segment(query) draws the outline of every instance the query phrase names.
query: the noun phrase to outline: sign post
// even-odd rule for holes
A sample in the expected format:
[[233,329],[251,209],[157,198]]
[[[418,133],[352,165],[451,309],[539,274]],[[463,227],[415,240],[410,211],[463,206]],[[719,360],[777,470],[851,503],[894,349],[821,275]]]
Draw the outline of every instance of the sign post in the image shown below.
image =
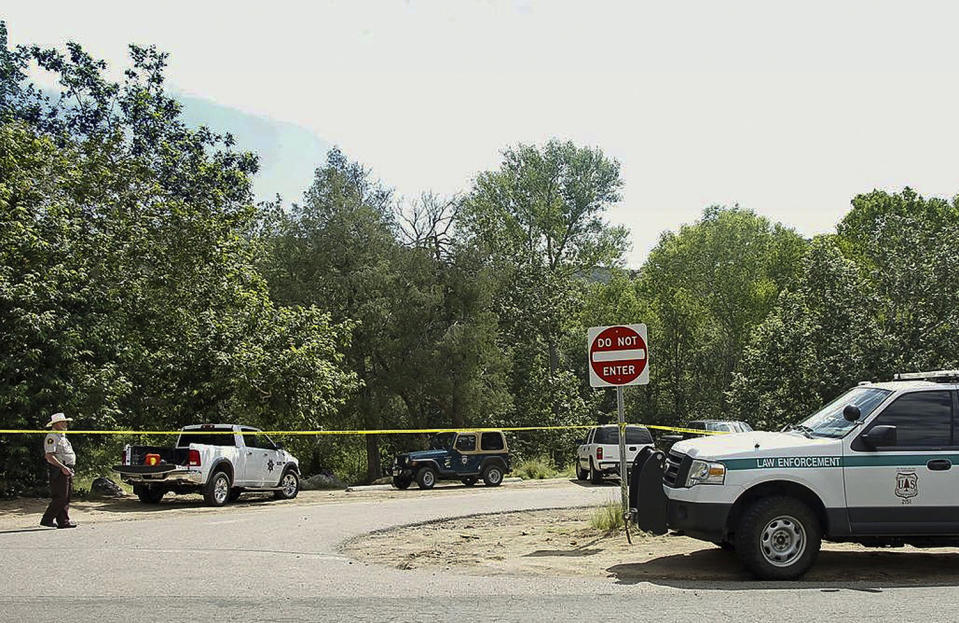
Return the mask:
[[645,324],[592,327],[587,332],[590,385],[595,388],[616,387],[619,437],[619,450],[622,506],[625,520],[628,524],[629,517],[626,442],[626,425],[624,413],[623,387],[630,385],[643,385],[649,382],[647,329]]

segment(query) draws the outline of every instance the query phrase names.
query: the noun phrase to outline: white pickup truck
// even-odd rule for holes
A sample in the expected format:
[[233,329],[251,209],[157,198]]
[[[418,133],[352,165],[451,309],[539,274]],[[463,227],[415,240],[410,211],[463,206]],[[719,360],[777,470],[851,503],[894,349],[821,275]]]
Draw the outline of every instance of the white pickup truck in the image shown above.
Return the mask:
[[[581,440],[577,450],[577,460],[576,473],[578,481],[589,479],[594,484],[600,483],[606,475],[619,475],[620,464],[619,459],[619,434],[618,425],[613,424],[593,427],[585,439]],[[626,425],[626,440],[627,465],[630,470],[638,453],[645,447],[653,447],[653,439],[647,427],[633,425]]]
[[179,494],[202,493],[208,505],[219,506],[234,501],[245,491],[272,491],[277,499],[293,499],[300,489],[298,460],[256,428],[227,424],[203,424],[183,428],[174,447],[127,445],[124,449],[120,464],[114,467],[124,481],[133,485],[134,491],[143,503],[157,504],[168,491]]

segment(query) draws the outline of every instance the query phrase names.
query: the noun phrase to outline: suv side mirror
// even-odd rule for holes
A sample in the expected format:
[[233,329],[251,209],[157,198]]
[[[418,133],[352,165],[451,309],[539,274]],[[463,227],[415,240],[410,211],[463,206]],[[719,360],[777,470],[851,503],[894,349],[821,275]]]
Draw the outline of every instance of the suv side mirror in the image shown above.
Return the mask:
[[858,421],[861,417],[861,411],[857,405],[850,404],[845,406],[843,410],[843,415],[846,420],[852,422]]
[[879,425],[874,427],[869,431],[860,437],[867,446],[874,449],[878,447],[889,446],[897,446],[897,427],[889,425]]

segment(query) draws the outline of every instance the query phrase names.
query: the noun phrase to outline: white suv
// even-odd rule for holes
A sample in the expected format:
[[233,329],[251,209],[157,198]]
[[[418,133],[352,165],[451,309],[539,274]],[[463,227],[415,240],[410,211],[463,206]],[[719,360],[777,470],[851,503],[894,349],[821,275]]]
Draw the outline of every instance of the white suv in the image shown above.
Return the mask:
[[959,546],[959,464],[959,370],[896,375],[892,382],[861,383],[800,423],[782,432],[746,432],[680,441],[666,455],[652,450],[639,457],[631,492],[641,528],[659,534],[671,529],[736,550],[745,567],[763,579],[793,579],[805,573],[815,561],[822,540],[855,542],[870,546]]
[[[619,475],[619,430],[617,424],[593,427],[577,448],[576,474],[578,480],[588,479],[595,484],[601,483],[606,475]],[[638,453],[644,448],[654,446],[652,437],[647,427],[635,425],[626,425],[626,454],[627,464],[630,470]]]

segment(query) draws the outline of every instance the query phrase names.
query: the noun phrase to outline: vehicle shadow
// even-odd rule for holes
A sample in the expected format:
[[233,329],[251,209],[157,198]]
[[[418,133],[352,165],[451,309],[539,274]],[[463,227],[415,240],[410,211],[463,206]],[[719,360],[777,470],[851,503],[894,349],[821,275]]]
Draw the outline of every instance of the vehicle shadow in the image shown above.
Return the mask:
[[820,589],[826,591],[843,589],[876,592],[884,588],[913,587],[959,586],[959,553],[882,550],[850,551],[822,551],[813,567],[801,580],[780,582],[758,581],[742,568],[735,553],[716,548],[699,550],[691,553],[665,556],[638,563],[624,563],[607,568],[607,572],[620,584],[627,585],[645,582],[676,588],[706,590],[719,590]]
[[586,488],[597,488],[612,487],[619,488],[620,484],[619,479],[604,479],[601,483],[595,484],[587,480],[582,481],[574,479],[569,479],[570,483]]
[[[157,504],[148,504],[140,502],[136,497],[129,497],[119,498],[103,501],[97,506],[96,511],[108,512],[127,513],[131,512],[142,513],[164,512],[192,508],[215,508],[207,505],[202,497],[198,495],[167,495]],[[271,493],[262,494],[248,493],[238,500],[228,503],[228,507],[253,507],[278,502],[284,502],[284,500],[276,500]]]
[[604,539],[597,538],[570,549],[565,549],[537,550],[523,555],[523,557],[585,557],[603,553],[604,549],[591,547]]

